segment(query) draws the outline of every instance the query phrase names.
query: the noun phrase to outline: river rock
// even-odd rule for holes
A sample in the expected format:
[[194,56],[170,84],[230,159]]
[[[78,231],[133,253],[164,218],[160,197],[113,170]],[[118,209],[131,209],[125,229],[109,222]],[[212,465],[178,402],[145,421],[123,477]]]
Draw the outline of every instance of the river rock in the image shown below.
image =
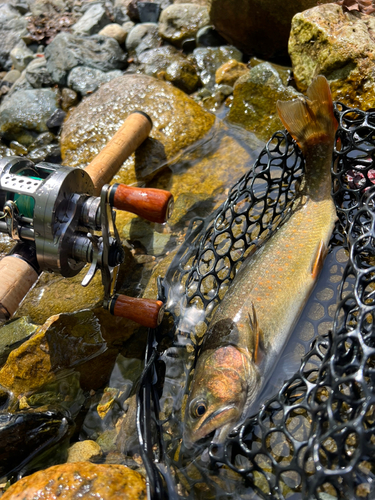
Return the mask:
[[100,323],[88,310],[75,315],[64,314],[52,316],[41,326],[31,338],[27,340],[19,347],[10,353],[6,362],[0,371],[0,384],[11,391],[17,396],[31,391],[35,391],[44,385],[55,380],[57,372],[82,363],[98,355],[105,350],[106,344],[102,337]]
[[311,82],[313,77],[319,74],[324,75],[329,81],[334,101],[338,100],[351,107],[358,107],[364,110],[375,107],[375,64],[373,58],[375,43],[373,35],[375,28],[375,16],[354,11],[348,12],[344,11],[341,6],[332,3],[316,7],[296,15],[293,19],[289,47],[295,80],[299,89],[304,92]]
[[146,482],[140,474],[123,465],[101,464],[93,464],[86,462],[75,462],[51,467],[37,472],[20,480],[9,488],[3,496],[3,500],[31,500],[37,498],[50,499],[60,497],[66,500],[72,500],[83,494],[87,497],[104,498],[108,500],[139,500],[146,499]]
[[[253,54],[267,58],[287,55],[287,47],[292,17],[297,13],[316,6],[318,0],[236,0],[235,9],[232,0],[211,0],[210,9],[210,16],[211,22],[223,37],[230,43],[237,47],[246,54]],[[326,3],[331,0],[323,0],[318,3]]]
[[203,84],[211,90],[215,84],[215,75],[220,66],[229,60],[233,60],[242,61],[242,53],[234,47],[230,46],[222,46],[220,47],[198,48],[194,50],[192,57],[197,66],[200,77]]
[[125,41],[128,34],[128,32],[123,27],[118,24],[114,23],[110,23],[112,24],[107,24],[104,28],[100,30],[99,35],[107,36],[115,39],[120,45],[124,44]]
[[54,85],[50,74],[47,68],[45,57],[42,57],[38,57],[31,61],[26,68],[25,77],[30,84],[34,88],[40,88]]
[[55,15],[66,11],[67,7],[66,3],[62,0],[36,0],[32,1],[28,1],[29,7],[31,12],[33,16],[42,16],[51,17]]
[[9,71],[12,66],[12,61],[10,57],[10,53],[20,40],[20,38],[28,33],[26,28],[27,24],[27,20],[21,16],[17,10],[8,3],[3,3],[0,7],[0,70],[4,70]]
[[158,29],[158,25],[155,23],[141,23],[135,25],[129,33],[126,39],[126,48],[130,55],[135,55],[139,56],[142,52],[159,47],[162,43],[162,39],[159,35]]
[[35,89],[31,90],[21,90],[13,94],[0,104],[0,135],[9,140],[15,140],[27,146],[35,139],[37,132],[43,132],[48,130],[47,121],[50,116],[58,107],[58,98],[55,92],[49,89]]
[[253,132],[260,138],[266,141],[271,137],[274,132],[284,128],[277,114],[276,105],[277,100],[289,100],[298,97],[299,93],[292,87],[285,87],[277,71],[268,63],[262,63],[249,70],[248,73],[239,78],[236,83],[234,89],[234,97],[232,106],[227,117],[228,121],[235,124],[240,125]]
[[61,104],[62,110],[66,112],[69,109],[77,104],[78,104],[78,94],[73,90],[66,87],[62,89],[62,100]]
[[94,35],[90,37],[83,37],[64,32],[58,34],[45,50],[45,55],[47,62],[47,68],[54,82],[62,85],[66,85],[67,77],[69,73],[74,67],[83,65],[106,72],[117,69],[124,69],[127,65],[126,56],[115,39],[106,36]]
[[123,73],[119,70],[110,71],[106,73],[97,69],[84,66],[77,66],[70,71],[67,82],[68,86],[74,90],[82,95],[86,95],[95,91],[96,91],[101,84],[109,81],[121,75]]
[[79,35],[92,35],[98,33],[103,27],[111,22],[102,3],[95,3],[89,7],[84,14],[71,28],[74,34]]
[[244,64],[234,59],[231,59],[218,68],[215,74],[215,82],[220,85],[221,84],[233,86],[238,79],[243,75],[249,71],[249,68]]
[[79,441],[75,443],[69,448],[68,455],[67,463],[82,462],[88,462],[97,460],[103,455],[102,451],[99,445],[95,441],[89,440],[85,440],[83,441]]
[[5,325],[1,328],[0,343],[0,365],[4,364],[9,354],[12,350],[16,348],[28,339],[36,330],[37,326],[29,322],[26,317],[22,317]]
[[70,113],[63,126],[61,140],[62,154],[65,164],[72,166],[85,166],[96,156],[131,112],[140,109],[149,114],[153,121],[153,128],[149,137],[137,151],[136,156],[132,155],[124,164],[114,180],[128,184],[141,183],[153,177],[168,160],[184,148],[192,144],[207,133],[215,121],[215,117],[206,112],[183,92],[169,84],[145,75],[125,75],[102,85],[96,93],[86,99]]
[[27,47],[24,41],[20,40],[15,47],[11,50],[10,55],[13,64],[13,68],[22,72],[26,67],[34,58],[34,53],[29,49]]
[[209,19],[208,11],[206,7],[189,3],[184,3],[182,4],[174,4],[163,10],[159,20],[159,32],[162,37],[170,43],[179,47],[181,47],[184,41],[190,39],[195,39],[196,35],[200,28],[210,24]]

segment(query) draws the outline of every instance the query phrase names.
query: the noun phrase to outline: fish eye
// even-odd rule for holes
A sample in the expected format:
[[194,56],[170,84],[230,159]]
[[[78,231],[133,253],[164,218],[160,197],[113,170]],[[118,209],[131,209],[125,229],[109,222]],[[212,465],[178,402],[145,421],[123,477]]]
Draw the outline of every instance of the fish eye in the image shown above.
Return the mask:
[[203,416],[207,409],[204,401],[199,401],[195,403],[192,409],[192,413],[193,417],[199,417]]

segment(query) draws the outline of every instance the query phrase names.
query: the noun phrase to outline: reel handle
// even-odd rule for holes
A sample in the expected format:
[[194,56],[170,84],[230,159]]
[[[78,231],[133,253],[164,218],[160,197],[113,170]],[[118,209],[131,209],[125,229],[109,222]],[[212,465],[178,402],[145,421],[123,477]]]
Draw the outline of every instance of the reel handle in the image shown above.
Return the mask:
[[114,184],[110,190],[109,197],[110,205],[117,209],[133,213],[151,222],[163,224],[168,220],[172,213],[174,201],[173,196],[169,191],[151,188],[142,188],[132,187],[122,184]]
[[38,274],[30,264],[21,258],[10,255],[1,259],[0,264],[0,274],[1,278],[0,283],[0,320],[7,320],[12,316],[25,296],[32,287],[38,278]]
[[162,321],[164,313],[164,305],[163,301],[150,299],[129,297],[125,295],[114,295],[108,304],[108,308],[111,313],[116,316],[120,316],[134,321],[143,326],[151,328],[156,328]]
[[118,171],[123,163],[140,145],[149,135],[152,128],[152,123],[151,119],[147,114],[140,111],[136,111],[128,116],[118,131],[101,151],[85,169],[93,181],[96,195],[99,195],[102,187],[109,182]]

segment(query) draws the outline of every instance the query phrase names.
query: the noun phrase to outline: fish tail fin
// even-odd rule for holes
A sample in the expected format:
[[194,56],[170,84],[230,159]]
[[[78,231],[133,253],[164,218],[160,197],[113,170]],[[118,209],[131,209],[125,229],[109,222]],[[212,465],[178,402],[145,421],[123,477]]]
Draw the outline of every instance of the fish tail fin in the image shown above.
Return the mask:
[[334,114],[332,98],[328,82],[324,76],[320,75],[313,80],[306,93],[308,97],[290,101],[277,101],[277,107],[278,113],[281,120],[285,127],[298,144],[303,152],[312,145],[320,143],[333,143],[337,124]]

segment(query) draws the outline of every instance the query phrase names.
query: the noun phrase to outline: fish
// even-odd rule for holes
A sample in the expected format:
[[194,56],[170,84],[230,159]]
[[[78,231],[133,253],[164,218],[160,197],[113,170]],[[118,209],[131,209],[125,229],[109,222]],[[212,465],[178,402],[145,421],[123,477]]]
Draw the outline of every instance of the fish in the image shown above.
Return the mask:
[[302,150],[305,160],[305,177],[299,188],[288,218],[257,252],[245,260],[215,312],[205,335],[195,367],[186,404],[183,426],[183,443],[188,450],[198,441],[214,433],[213,443],[222,444],[233,428],[243,422],[270,376],[312,291],[322,267],[337,218],[335,206],[331,194],[331,165],[335,134],[337,127],[329,84],[321,74],[313,80],[304,97],[291,101],[277,101],[277,109],[282,123]]

